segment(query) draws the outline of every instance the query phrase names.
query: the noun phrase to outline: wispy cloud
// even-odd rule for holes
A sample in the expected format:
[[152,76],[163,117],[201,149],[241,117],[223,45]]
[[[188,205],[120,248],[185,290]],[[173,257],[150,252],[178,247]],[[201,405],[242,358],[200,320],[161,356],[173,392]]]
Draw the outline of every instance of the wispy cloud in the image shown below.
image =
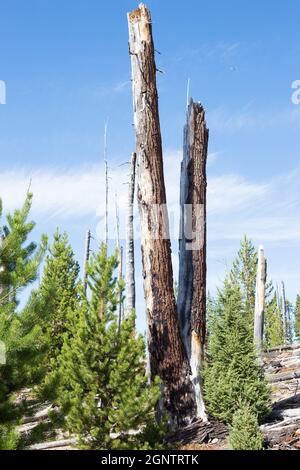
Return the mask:
[[[209,179],[208,190],[209,231],[211,240],[238,240],[246,233],[255,238],[264,241],[284,241],[289,240],[300,241],[300,191],[299,187],[300,171],[296,171],[261,183],[247,180],[244,176],[234,174],[226,174]],[[20,169],[0,173],[0,196],[2,197],[5,211],[14,209],[22,204],[32,178],[31,189],[34,194],[33,214],[62,219],[74,219],[89,216],[104,219],[105,183],[103,166],[88,166],[65,171],[61,169],[46,168],[35,171]],[[165,156],[165,169],[168,204],[173,226],[173,236],[177,237],[179,209],[178,205],[181,152],[167,152]],[[126,214],[127,198],[128,166],[116,166],[110,172],[110,212],[114,217],[116,192],[121,218]]]
[[249,130],[253,129],[260,130],[281,126],[300,126],[300,106],[291,106],[286,108],[273,111],[263,111],[255,108],[253,104],[248,104],[239,109],[231,111],[223,107],[217,108],[207,113],[207,118],[210,129],[221,133],[233,133],[244,129]]
[[[241,175],[233,174],[226,174],[208,179],[208,287],[213,293],[216,286],[220,284],[242,237],[245,233],[257,243],[265,243],[268,254],[272,252],[270,276],[276,280],[284,279],[288,281],[288,294],[294,296],[298,290],[297,255],[300,245],[300,170],[276,177],[261,183],[249,180]],[[86,217],[99,222],[96,233],[99,239],[103,237],[105,192],[104,167],[99,165],[73,168],[67,171],[60,168],[46,168],[35,171],[27,169],[16,169],[0,173],[0,197],[2,197],[5,212],[10,211],[22,205],[31,179],[31,189],[34,194],[33,217],[38,222],[52,217],[57,225],[79,223],[81,218]],[[172,237],[174,272],[178,273],[177,243],[179,216],[178,204],[181,151],[165,153],[165,172]],[[115,237],[115,192],[117,192],[120,209],[120,227],[121,239],[125,236],[125,218],[127,202],[127,186],[129,167],[116,165],[110,172],[110,235]],[[136,226],[135,235],[139,238],[139,218],[135,217]],[[281,257],[284,246],[284,267]],[[292,261],[285,260],[289,252]]]
[[93,93],[96,97],[101,98],[116,95],[120,95],[118,94],[129,92],[130,88],[131,81],[129,80],[123,80],[116,83],[110,84],[102,85],[93,90]]

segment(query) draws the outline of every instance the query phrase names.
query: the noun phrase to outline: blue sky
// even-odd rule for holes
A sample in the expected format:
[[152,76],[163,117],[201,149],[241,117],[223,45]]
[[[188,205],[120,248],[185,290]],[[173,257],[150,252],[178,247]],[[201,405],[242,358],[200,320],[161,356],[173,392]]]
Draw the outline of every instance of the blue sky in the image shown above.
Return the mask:
[[[205,105],[210,130],[209,161],[209,225],[208,280],[210,291],[219,284],[238,247],[239,241],[245,232],[258,244],[264,243],[269,261],[270,276],[276,281],[285,280],[291,301],[299,290],[300,232],[299,155],[300,107],[291,103],[292,82],[300,78],[299,62],[300,48],[299,20],[300,4],[298,0],[274,1],[222,0],[177,2],[150,0],[147,4],[151,7],[158,68],[164,71],[158,79],[168,198],[171,210],[176,211],[183,128],[185,113],[187,79],[191,79],[190,94]],[[126,12],[137,6],[134,1],[62,0],[0,0],[0,79],[5,81],[7,89],[7,104],[0,107],[0,195],[7,211],[21,204],[31,177],[34,199],[33,216],[37,222],[36,237],[43,231],[51,235],[57,226],[68,232],[78,259],[82,261],[85,231],[89,226],[100,239],[100,226],[103,215],[103,123],[108,119],[108,154],[110,163],[112,206],[117,189],[122,215],[126,197],[127,166],[118,166],[127,161],[134,147]],[[139,326],[144,327],[139,260],[138,256],[139,308]],[[173,246],[175,273],[177,268],[177,247],[174,241]]]

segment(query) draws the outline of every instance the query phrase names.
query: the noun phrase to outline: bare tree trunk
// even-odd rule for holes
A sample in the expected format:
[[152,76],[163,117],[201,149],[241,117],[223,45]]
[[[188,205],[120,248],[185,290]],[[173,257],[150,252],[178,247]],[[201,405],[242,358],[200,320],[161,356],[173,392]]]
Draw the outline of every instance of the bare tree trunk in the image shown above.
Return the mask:
[[[132,69],[134,120],[136,135],[136,147],[138,171],[138,200],[141,223],[141,235],[144,287],[148,327],[148,341],[150,356],[151,374],[152,378],[159,375],[163,383],[164,406],[169,412],[174,424],[186,421],[195,414],[195,403],[189,365],[180,334],[173,284],[173,278],[170,240],[168,236],[168,219],[166,207],[166,197],[163,170],[162,147],[158,107],[158,98],[156,84],[156,70],[150,11],[145,6],[140,4],[139,8],[128,14],[129,34],[129,41]],[[154,221],[152,215],[157,209],[162,211]],[[154,236],[152,223],[156,223],[158,234]]]
[[284,339],[284,343],[286,346],[287,342],[287,317],[286,300],[285,285],[283,281],[281,283],[281,312],[283,329]]
[[[119,284],[120,284],[123,278],[123,248],[120,243],[120,223],[119,214],[118,197],[116,192],[115,197],[115,205],[116,227],[116,246],[118,261],[118,278]],[[120,290],[119,299],[119,317],[118,321],[119,325],[119,329],[120,331],[122,321],[123,319],[123,308],[122,297],[122,293]]]
[[104,132],[104,152],[105,172],[105,237],[106,251],[108,248],[108,206],[109,190],[108,175],[108,171],[107,150],[107,123],[105,123]]
[[181,186],[180,201],[181,211],[179,253],[179,272],[178,311],[183,339],[190,363],[197,407],[197,416],[205,420],[206,416],[202,395],[200,379],[200,371],[204,354],[206,326],[206,200],[207,181],[206,174],[206,168],[209,132],[206,126],[204,109],[201,104],[190,101],[187,111],[187,123],[184,130],[184,146],[183,159],[181,167]]
[[258,259],[257,273],[256,284],[255,310],[254,321],[254,341],[259,357],[262,358],[263,348],[264,321],[265,305],[266,286],[267,272],[267,263],[263,246],[259,246]]
[[129,315],[135,308],[136,297],[135,286],[135,271],[134,248],[134,207],[135,185],[136,159],[136,153],[133,153],[131,159],[131,166],[129,186],[128,195],[128,213],[126,229],[126,298],[126,315]]
[[[5,238],[3,234],[0,234],[0,247],[2,246]],[[4,287],[1,283],[1,279],[0,282],[0,296],[2,295],[4,291]],[[4,266],[0,264],[0,276],[4,271]]]
[[91,233],[89,229],[86,234],[85,248],[84,261],[84,290],[85,294],[87,293],[88,279],[87,271],[90,255],[90,251]]
[[[118,276],[119,282],[120,284],[123,278],[123,248],[121,245],[118,250]],[[124,316],[124,312],[122,298],[122,292],[120,292],[119,297],[119,327],[120,329]]]

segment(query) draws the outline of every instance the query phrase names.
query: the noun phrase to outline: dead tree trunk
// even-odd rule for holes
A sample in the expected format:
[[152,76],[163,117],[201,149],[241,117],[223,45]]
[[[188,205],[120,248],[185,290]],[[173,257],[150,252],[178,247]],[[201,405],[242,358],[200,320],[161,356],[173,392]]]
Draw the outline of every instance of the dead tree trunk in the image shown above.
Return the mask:
[[[119,214],[118,197],[116,192],[115,197],[115,205],[116,227],[116,247],[118,262],[118,278],[119,286],[121,286],[121,284],[123,277],[123,248],[120,243],[120,221]],[[120,332],[121,325],[123,318],[124,314],[123,309],[122,295],[122,291],[120,291],[119,296],[119,316],[118,320],[119,326],[119,330]]]
[[151,377],[160,376],[164,386],[163,394],[165,407],[175,423],[183,422],[195,414],[195,403],[189,365],[180,334],[175,297],[173,287],[173,278],[170,240],[168,236],[168,219],[166,207],[166,196],[163,170],[162,147],[158,107],[158,98],[156,84],[156,70],[150,11],[141,4],[139,8],[128,14],[129,34],[129,46],[132,69],[134,120],[136,136],[136,147],[138,171],[138,200],[141,223],[141,236],[144,288],[148,326],[148,342],[150,357]]
[[285,285],[283,281],[281,283],[281,312],[283,329],[284,339],[284,343],[286,346],[287,342],[287,309],[286,300]]
[[135,185],[136,159],[136,153],[132,153],[131,166],[129,186],[128,195],[128,212],[126,230],[126,298],[126,315],[129,315],[135,308],[136,293],[135,292],[135,271],[134,248],[134,207]]
[[88,276],[87,271],[90,255],[90,249],[91,237],[91,233],[89,229],[86,234],[85,248],[84,261],[84,289],[85,295],[87,292],[88,280]]
[[179,273],[178,312],[182,336],[189,359],[192,373],[192,379],[195,393],[197,409],[197,417],[205,419],[205,409],[202,396],[200,378],[200,371],[203,358],[206,328],[206,199],[207,182],[206,173],[206,168],[209,132],[206,126],[204,108],[198,103],[194,103],[191,99],[187,111],[187,123],[184,130],[184,146],[183,159],[181,167],[181,188],[180,201],[181,211],[179,253]]
[[264,320],[265,306],[266,283],[267,273],[267,262],[265,256],[264,248],[261,246],[259,247],[257,273],[256,284],[255,310],[254,321],[254,341],[259,357],[262,357],[263,349]]
[[107,149],[107,123],[105,123],[104,132],[104,153],[105,173],[105,238],[106,250],[108,250],[108,205],[109,191],[108,174],[108,170]]
[[[4,271],[4,265],[3,267],[0,263],[0,297],[1,297],[4,291],[4,288],[1,282],[1,276]],[[0,248],[3,245],[4,241],[5,238],[3,234],[0,234]]]

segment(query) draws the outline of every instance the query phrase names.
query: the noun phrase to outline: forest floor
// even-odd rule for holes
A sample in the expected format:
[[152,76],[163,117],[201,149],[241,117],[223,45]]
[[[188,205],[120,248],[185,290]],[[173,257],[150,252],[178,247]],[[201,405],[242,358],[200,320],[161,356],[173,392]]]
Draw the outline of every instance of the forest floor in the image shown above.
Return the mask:
[[[300,450],[300,345],[287,347],[271,350],[264,356],[264,366],[272,391],[272,410],[261,427],[265,437],[265,448],[275,450]],[[21,447],[30,450],[71,450],[76,449],[76,437],[72,436],[61,427],[58,410],[51,403],[40,403],[29,388],[16,394],[14,403],[22,412],[23,417],[18,428],[21,439]],[[229,450],[227,427],[211,418],[208,423],[204,423],[199,420],[178,431],[168,439],[170,443],[181,442],[181,449],[188,450]]]

